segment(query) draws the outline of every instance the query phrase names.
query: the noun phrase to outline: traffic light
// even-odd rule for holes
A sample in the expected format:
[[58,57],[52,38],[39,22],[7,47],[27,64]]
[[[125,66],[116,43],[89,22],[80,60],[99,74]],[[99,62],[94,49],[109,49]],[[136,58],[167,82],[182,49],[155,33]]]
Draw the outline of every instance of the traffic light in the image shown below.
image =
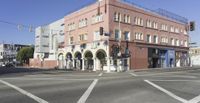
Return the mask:
[[100,27],[100,35],[103,36],[104,34],[104,28],[102,27]]
[[190,31],[194,31],[195,29],[195,22],[193,21],[191,22],[190,23]]

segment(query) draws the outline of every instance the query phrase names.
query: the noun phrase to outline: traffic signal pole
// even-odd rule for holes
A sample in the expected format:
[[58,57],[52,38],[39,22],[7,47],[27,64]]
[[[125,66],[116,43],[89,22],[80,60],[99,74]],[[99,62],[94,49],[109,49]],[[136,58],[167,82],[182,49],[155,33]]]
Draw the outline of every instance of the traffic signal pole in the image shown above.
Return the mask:
[[121,48],[121,36],[122,38],[121,26],[120,21],[121,23],[121,15],[117,15],[120,17],[118,17],[119,25],[119,40],[118,41],[119,51],[118,55],[119,59],[116,61],[118,61],[117,64],[118,64],[117,68],[117,72],[123,71],[122,70],[122,59],[121,55],[122,57]]
[[108,41],[108,46],[107,44],[108,48],[107,51],[108,51],[107,60],[108,69],[107,72],[110,73],[111,72],[110,67],[111,69],[110,65],[111,67],[110,62],[110,53],[109,49],[110,50],[109,46],[110,48],[109,43],[109,36],[110,37],[109,35],[107,41],[108,39],[107,43]]

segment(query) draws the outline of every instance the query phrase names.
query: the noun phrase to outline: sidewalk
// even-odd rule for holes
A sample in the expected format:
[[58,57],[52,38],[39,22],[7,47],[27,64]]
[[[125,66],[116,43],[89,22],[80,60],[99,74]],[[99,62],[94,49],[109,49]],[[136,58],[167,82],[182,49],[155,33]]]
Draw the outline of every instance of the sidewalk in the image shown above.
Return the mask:
[[174,68],[152,68],[138,69],[135,70],[133,69],[129,71],[134,72],[142,72],[146,71],[150,72],[161,71],[167,72],[180,71],[191,70],[195,70],[200,69],[200,67],[176,67]]

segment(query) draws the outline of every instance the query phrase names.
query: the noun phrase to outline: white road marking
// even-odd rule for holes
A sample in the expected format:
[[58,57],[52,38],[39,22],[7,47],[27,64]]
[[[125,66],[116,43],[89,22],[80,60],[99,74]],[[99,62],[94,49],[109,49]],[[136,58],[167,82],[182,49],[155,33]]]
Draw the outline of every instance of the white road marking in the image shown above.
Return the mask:
[[180,101],[184,103],[188,103],[188,101],[178,96],[177,96],[171,92],[166,90],[166,89],[163,88],[153,83],[148,80],[143,80],[146,82],[156,88],[170,96],[175,99]]
[[196,103],[200,102],[200,95],[190,100],[189,101],[188,103]]
[[200,82],[200,80],[149,80],[152,81],[159,81],[163,82],[161,81],[166,82],[180,82],[178,81],[183,82]]
[[194,76],[189,76],[177,75],[165,75],[159,76],[157,75],[152,77],[170,77],[183,78],[191,78],[194,79],[198,77]]
[[[192,76],[182,75],[175,75],[173,74],[177,74],[181,72],[166,72],[164,73],[160,73],[146,74],[139,75],[132,73],[130,73],[131,75],[141,77],[149,76],[160,77],[174,77],[187,78],[198,78],[196,76]],[[162,74],[164,75],[161,75]],[[170,75],[169,76],[169,74],[170,74]]]
[[5,81],[1,80],[0,81],[0,82],[14,89],[27,96],[33,99],[39,103],[48,103],[48,102],[30,93],[20,88]]
[[104,74],[102,73],[101,73],[97,76],[102,76]]
[[93,79],[71,79],[65,78],[67,79],[63,78],[29,78],[25,77],[27,78],[23,78],[19,77],[21,78],[3,78],[1,79],[8,80],[46,80],[44,81],[49,80],[53,80],[53,81],[57,80],[61,80],[65,81],[70,80],[68,81],[78,80],[76,81],[81,80],[87,80],[85,81],[90,80],[95,80]]
[[67,74],[69,75],[27,75],[27,77],[39,77],[37,76],[44,77],[65,77],[70,76],[68,77],[72,76],[72,77],[76,76],[74,77],[79,76],[80,77],[81,76],[85,77],[83,76],[87,77],[92,76],[96,77],[98,75],[89,75],[91,74],[87,75],[88,74],[84,75],[82,75],[76,74],[78,75],[71,74]]
[[137,77],[138,75],[134,73],[128,73],[131,74],[133,76]]
[[103,77],[100,79],[107,80],[112,79],[116,79],[129,78],[133,76],[119,76],[117,77]]
[[184,73],[186,74],[198,76],[200,76],[200,73]]
[[[178,81],[185,82],[200,82],[200,80],[150,80],[153,81],[161,81],[174,82],[180,82]],[[196,103],[200,102],[200,95],[192,99],[185,103]]]
[[162,75],[171,74],[176,74],[187,73],[184,71],[178,71],[174,72],[168,72],[156,73],[152,73],[139,75],[137,76],[150,76],[159,75],[164,74]]
[[99,79],[95,79],[89,87],[78,101],[77,103],[85,103],[87,99],[91,93],[96,84],[97,84],[98,80]]

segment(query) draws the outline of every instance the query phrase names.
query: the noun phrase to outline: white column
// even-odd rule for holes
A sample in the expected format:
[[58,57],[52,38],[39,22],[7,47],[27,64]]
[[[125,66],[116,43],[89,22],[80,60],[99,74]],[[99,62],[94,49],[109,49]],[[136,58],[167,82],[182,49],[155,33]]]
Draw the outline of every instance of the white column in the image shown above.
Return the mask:
[[96,58],[93,58],[93,67],[94,65],[93,71],[96,71]]
[[122,60],[124,59],[117,59],[117,64],[118,68],[117,66],[117,72],[121,72],[123,68],[122,65]]
[[82,61],[82,69],[84,72],[85,68],[85,58],[83,58]]
[[[59,69],[59,59],[57,59],[57,66]],[[38,62],[38,64],[39,64],[39,63]]]
[[68,69],[67,66],[68,64],[66,59],[62,60],[65,61],[63,63],[63,67],[64,69]]
[[107,52],[107,56],[108,60],[107,58],[107,64],[108,68],[107,72],[111,72],[111,64],[110,66],[112,58],[110,58],[110,49],[109,45],[110,41],[109,43],[109,37],[108,39],[108,46],[107,44],[108,47]]
[[113,59],[114,58],[110,57],[110,65],[113,65],[114,63]]
[[110,59],[111,58],[107,57],[107,68],[108,66],[107,71],[108,72],[112,71],[109,69],[111,68],[110,65],[111,67],[110,63]]
[[75,67],[75,59],[73,57],[72,61],[72,65],[74,69]]
[[120,70],[120,59],[117,59],[117,72],[121,71]]
[[130,61],[130,57],[127,58],[128,66],[127,71],[129,71],[131,66],[130,63],[131,65]]

